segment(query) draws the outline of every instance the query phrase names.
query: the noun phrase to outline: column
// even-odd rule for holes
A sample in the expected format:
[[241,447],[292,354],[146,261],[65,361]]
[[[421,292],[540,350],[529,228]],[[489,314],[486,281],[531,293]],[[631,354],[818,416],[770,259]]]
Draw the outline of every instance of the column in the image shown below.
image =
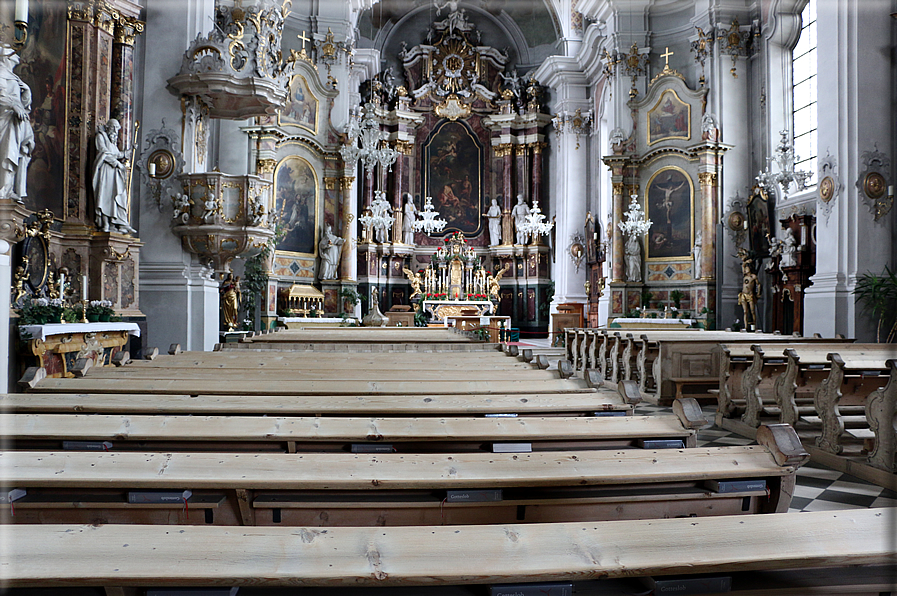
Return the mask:
[[511,210],[516,201],[513,190],[513,144],[503,144],[496,147],[496,155],[502,158],[502,188],[503,196],[502,219],[502,245],[513,245],[515,242],[511,219]]
[[531,197],[534,202],[538,202],[542,206],[541,200],[542,174],[542,152],[546,145],[544,142],[531,143],[532,155],[532,178]]
[[694,273],[695,279],[715,279],[714,269],[716,250],[716,238],[717,222],[719,218],[717,207],[717,198],[718,192],[716,172],[700,172],[698,176],[701,189],[702,211],[702,247],[700,269]]
[[0,288],[4,288],[4,291],[0,291],[0,329],[4,330],[5,337],[0,342],[0,386],[5,392],[14,390],[10,385],[10,343],[14,333],[10,328],[10,307],[11,269],[11,253],[12,245],[4,239],[0,239]]
[[120,138],[122,147],[129,147],[134,141],[133,93],[134,45],[136,36],[144,31],[144,23],[133,17],[121,15],[115,26],[112,50],[112,82],[110,102],[113,116],[118,119],[122,127]]
[[625,190],[625,186],[622,180],[622,172],[618,175],[614,174],[613,179],[612,244],[612,261],[611,270],[612,282],[620,282],[625,281],[624,275],[625,267],[625,258],[623,234],[618,225],[622,220],[622,215],[624,211],[626,203],[624,198]]
[[355,241],[356,222],[358,217],[357,208],[357,202],[353,199],[356,195],[356,176],[345,175],[338,180],[342,194],[343,229],[342,234],[344,241],[340,267],[340,279],[344,281],[357,281],[357,249]]

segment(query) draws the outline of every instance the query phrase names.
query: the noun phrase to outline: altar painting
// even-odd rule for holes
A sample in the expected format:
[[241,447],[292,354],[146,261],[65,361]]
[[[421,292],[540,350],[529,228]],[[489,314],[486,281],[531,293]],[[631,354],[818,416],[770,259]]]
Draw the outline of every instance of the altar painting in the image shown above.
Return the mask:
[[691,115],[690,114],[691,106],[681,100],[673,90],[665,90],[656,104],[648,113],[648,146],[661,141],[674,139],[685,140],[690,140]]
[[482,205],[483,153],[482,146],[468,127],[460,122],[443,121],[433,131],[427,141],[423,152],[425,179],[425,196],[432,196],[434,207],[447,222],[444,232],[460,231],[469,236],[475,236],[480,232],[481,214],[484,210]]
[[280,111],[279,124],[296,126],[307,129],[314,134],[317,134],[318,101],[310,91],[306,80],[302,75],[296,74],[291,78],[288,90],[288,97],[285,107]]
[[318,189],[317,176],[310,163],[298,156],[290,156],[281,161],[275,172],[276,213],[285,235],[275,248],[279,251],[307,255],[316,255],[318,228]]
[[648,234],[647,245],[647,259],[663,259],[692,258],[693,242],[693,205],[694,189],[691,179],[686,172],[676,167],[668,167],[657,171],[650,179],[647,186],[647,218],[653,222]]

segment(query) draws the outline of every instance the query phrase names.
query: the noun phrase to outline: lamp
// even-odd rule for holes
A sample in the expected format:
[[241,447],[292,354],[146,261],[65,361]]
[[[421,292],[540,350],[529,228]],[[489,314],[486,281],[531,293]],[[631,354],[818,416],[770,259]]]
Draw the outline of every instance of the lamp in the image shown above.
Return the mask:
[[[357,109],[353,110],[350,116],[346,131],[347,141],[339,150],[344,161],[351,164],[360,159],[369,177],[373,175],[373,171],[376,166],[387,167],[391,172],[391,167],[398,157],[398,152],[385,142],[389,134],[380,130],[379,125],[375,117],[375,104],[368,102],[364,107],[364,115],[359,115]],[[360,140],[361,146],[357,146]]]
[[540,235],[547,235],[551,230],[553,226],[553,222],[545,222],[545,215],[541,211],[538,201],[534,200],[532,209],[525,217],[524,221],[519,227],[520,231],[526,234],[527,237],[532,237],[534,242]]
[[[794,149],[788,138],[789,134],[787,130],[780,131],[781,139],[773,157],[767,157],[767,167],[755,179],[770,193],[776,185],[781,186],[783,199],[787,199],[789,190],[792,184],[796,185],[798,192],[806,188],[807,180],[813,176],[812,172],[793,169],[799,157],[794,155]],[[778,171],[773,173],[770,166],[777,163]]]
[[433,233],[441,232],[448,222],[443,219],[437,219],[439,213],[434,210],[432,203],[432,197],[427,196],[425,200],[424,210],[419,212],[420,219],[412,223],[413,230],[417,232],[423,232],[428,235]]
[[[396,218],[390,214],[391,207],[386,199],[386,193],[378,190],[374,192],[374,199],[371,205],[371,215],[364,214],[358,218],[359,222],[364,226],[373,229],[381,229],[385,231],[390,230]],[[383,242],[387,241],[384,233]]]
[[643,236],[648,232],[653,222],[645,218],[645,214],[639,203],[637,194],[632,194],[629,208],[624,214],[626,220],[617,224],[622,233],[629,235]]

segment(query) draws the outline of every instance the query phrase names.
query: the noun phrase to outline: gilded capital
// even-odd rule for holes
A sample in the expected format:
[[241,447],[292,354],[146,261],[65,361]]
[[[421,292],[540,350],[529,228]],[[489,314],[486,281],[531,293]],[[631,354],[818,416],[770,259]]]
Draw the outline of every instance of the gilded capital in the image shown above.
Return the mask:
[[340,190],[347,190],[351,188],[355,181],[355,176],[346,176],[339,179]]
[[273,174],[275,170],[277,162],[273,159],[258,159],[256,163],[257,172],[259,175],[264,174]]
[[324,177],[324,184],[325,190],[336,190],[338,187],[339,179],[334,177]]
[[540,154],[547,146],[547,142],[534,142],[527,145],[531,150],[535,154]]
[[95,12],[95,0],[69,0],[67,9],[68,11],[68,19],[72,21],[90,22]]
[[699,181],[701,186],[713,186],[716,184],[717,174],[713,172],[700,172],[698,175]]
[[397,140],[395,143],[395,149],[399,152],[404,155],[411,155],[413,151],[414,142]]
[[117,22],[115,26],[114,38],[113,42],[129,46],[133,46],[135,42],[136,37],[144,31],[145,23],[135,18],[122,15]]
[[509,143],[494,146],[494,152],[496,157],[506,157],[512,155],[513,149],[513,145]]
[[613,183],[613,194],[616,195],[621,195],[621,197],[624,193],[625,187],[624,183],[620,182],[616,182],[618,183]]
[[102,30],[114,37],[116,25],[121,21],[122,16],[117,10],[105,2],[99,1],[95,5],[95,9],[93,17],[93,25],[97,28]]

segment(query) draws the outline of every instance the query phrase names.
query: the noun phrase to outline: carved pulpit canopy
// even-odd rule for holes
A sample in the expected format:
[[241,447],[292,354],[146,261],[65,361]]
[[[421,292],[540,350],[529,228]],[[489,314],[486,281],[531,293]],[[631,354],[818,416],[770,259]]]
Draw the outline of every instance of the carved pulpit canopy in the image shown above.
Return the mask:
[[179,95],[203,97],[210,106],[210,116],[214,118],[242,119],[276,113],[283,107],[287,97],[287,83],[292,66],[290,61],[282,61],[281,42],[285,18],[292,0],[285,0],[283,7],[277,7],[269,0],[264,0],[256,5],[243,7],[241,1],[234,7],[219,6],[216,12],[215,26],[206,37],[197,36],[184,55],[180,72],[168,81],[169,87]]

